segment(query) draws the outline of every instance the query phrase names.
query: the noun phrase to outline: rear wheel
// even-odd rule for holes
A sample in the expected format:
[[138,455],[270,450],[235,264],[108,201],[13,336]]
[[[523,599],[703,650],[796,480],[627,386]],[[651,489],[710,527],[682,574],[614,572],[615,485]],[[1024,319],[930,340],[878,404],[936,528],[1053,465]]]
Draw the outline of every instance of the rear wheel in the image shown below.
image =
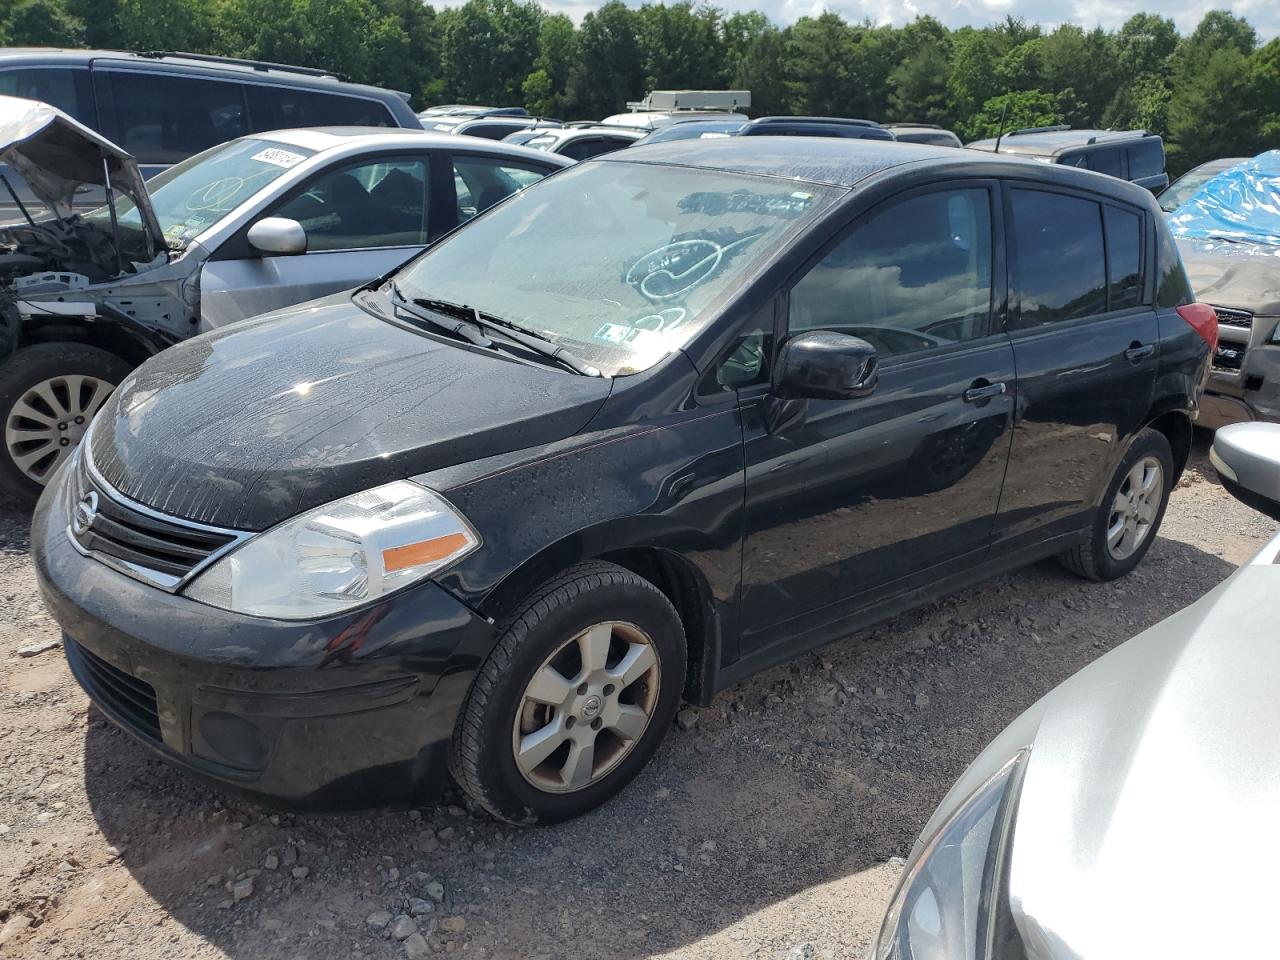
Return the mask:
[[1086,541],[1059,558],[1067,568],[1085,578],[1100,581],[1115,579],[1133,571],[1154,541],[1167,505],[1174,473],[1171,448],[1166,437],[1158,431],[1149,428],[1142,431],[1116,469],[1101,506],[1097,510]]
[[97,411],[132,368],[129,363],[107,351],[81,343],[59,342],[34,345],[15,352],[0,368],[0,408],[4,429],[4,450],[0,460],[0,485],[23,502],[33,503],[56,470],[76,448]]
[[512,619],[472,685],[455,730],[450,766],[462,787],[495,816],[513,823],[552,823],[584,813],[609,799],[643,768],[670,725],[680,699],[685,674],[685,640],[680,620],[668,600],[654,585],[625,569],[594,561],[574,568],[537,590]]

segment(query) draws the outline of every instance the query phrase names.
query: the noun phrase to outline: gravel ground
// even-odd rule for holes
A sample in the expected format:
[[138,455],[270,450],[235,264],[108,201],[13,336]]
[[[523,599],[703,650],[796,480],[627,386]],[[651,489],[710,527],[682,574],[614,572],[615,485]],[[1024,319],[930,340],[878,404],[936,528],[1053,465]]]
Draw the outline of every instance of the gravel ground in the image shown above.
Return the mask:
[[1204,594],[1270,536],[1275,525],[1230,498],[1212,478],[1201,439],[1191,471],[1174,494],[1160,538],[1139,571],[1115,585],[1083,584],[1049,561],[903,616],[743,683],[672,731],[653,764],[614,802],[573,824],[517,831],[470,812],[455,792],[437,807],[341,817],[279,816],[219,794],[159,762],[90,708],[56,647],[27,657],[22,648],[56,642],[58,634],[37,596],[27,551],[27,520],[19,509],[0,509],[0,955],[50,958],[412,958],[447,952],[474,958],[860,958],[917,832],[954,777],[991,737],[1033,700],[1099,654]]

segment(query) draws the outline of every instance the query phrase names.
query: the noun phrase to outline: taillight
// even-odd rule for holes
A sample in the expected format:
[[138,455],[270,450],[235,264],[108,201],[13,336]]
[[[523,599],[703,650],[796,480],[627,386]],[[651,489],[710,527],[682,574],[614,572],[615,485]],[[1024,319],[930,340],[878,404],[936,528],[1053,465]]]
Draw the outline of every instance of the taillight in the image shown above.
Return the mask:
[[1217,315],[1213,307],[1205,303],[1195,302],[1176,307],[1177,312],[1209,346],[1211,352],[1216,351],[1219,336]]

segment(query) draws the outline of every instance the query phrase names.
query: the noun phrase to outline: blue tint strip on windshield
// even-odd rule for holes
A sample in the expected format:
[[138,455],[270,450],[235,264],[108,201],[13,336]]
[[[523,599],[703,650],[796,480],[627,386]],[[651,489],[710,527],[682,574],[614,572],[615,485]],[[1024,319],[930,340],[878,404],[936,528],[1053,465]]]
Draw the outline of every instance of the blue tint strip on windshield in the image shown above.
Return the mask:
[[1221,239],[1280,246],[1280,150],[1272,150],[1212,177],[1170,215],[1169,223],[1174,236],[1195,239]]

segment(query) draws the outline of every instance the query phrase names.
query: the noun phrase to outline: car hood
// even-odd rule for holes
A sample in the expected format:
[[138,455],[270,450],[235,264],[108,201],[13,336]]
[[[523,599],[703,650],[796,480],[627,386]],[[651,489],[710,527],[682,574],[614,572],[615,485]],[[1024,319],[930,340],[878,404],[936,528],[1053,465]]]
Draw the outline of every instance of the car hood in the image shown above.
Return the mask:
[[1270,936],[1275,867],[1280,858],[1276,813],[1280,805],[1280,697],[1280,643],[1276,642],[1274,608],[1266,600],[1280,591],[1279,536],[1250,563],[1201,600],[1125,644],[1070,679],[1043,700],[1017,810],[1009,875],[1010,901],[1030,959],[1239,956],[1252,953]]
[[580,431],[607,397],[613,382],[510,361],[449,344],[367,314],[343,293],[197,337],[156,355],[128,377],[95,419],[88,443],[93,465],[109,485],[135,501],[166,514],[229,528],[259,531],[306,510],[362,489],[458,463],[559,440]]
[[1188,277],[1197,299],[1219,306],[1242,309],[1264,316],[1280,316],[1280,246],[1256,243],[1180,238],[1177,242]]
[[36,197],[63,219],[71,215],[73,194],[83,185],[102,186],[108,177],[112,188],[128,196],[139,209],[154,250],[164,250],[165,244],[147,190],[135,160],[129,153],[61,111],[40,101],[0,95],[0,162],[7,163],[22,176]]

